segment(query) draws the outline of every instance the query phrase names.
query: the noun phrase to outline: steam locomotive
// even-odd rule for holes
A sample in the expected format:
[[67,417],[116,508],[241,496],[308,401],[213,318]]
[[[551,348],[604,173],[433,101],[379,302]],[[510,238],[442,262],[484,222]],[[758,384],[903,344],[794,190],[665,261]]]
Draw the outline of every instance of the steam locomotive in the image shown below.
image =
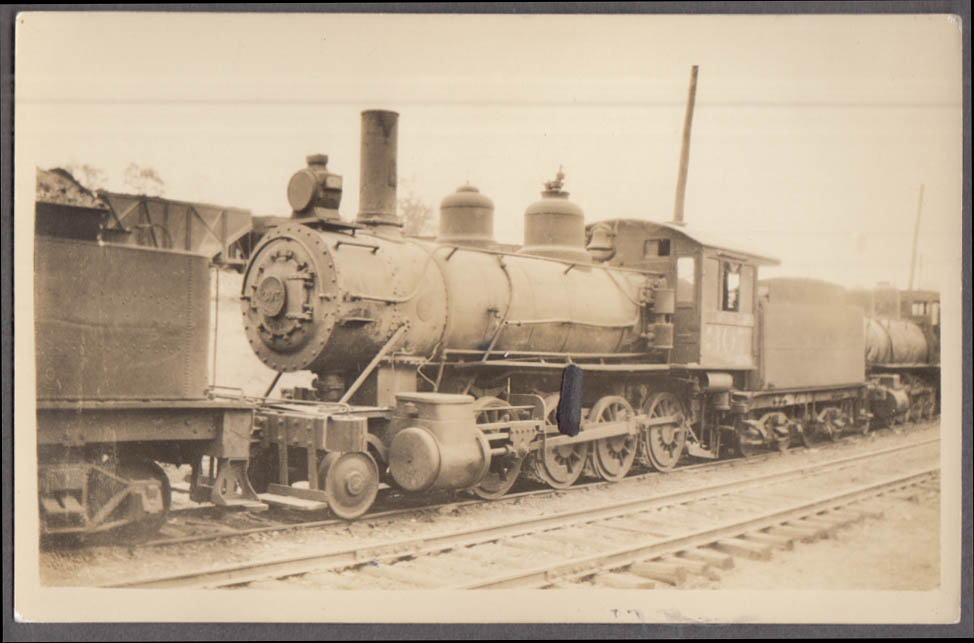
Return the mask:
[[[443,200],[437,239],[404,238],[396,212],[397,113],[363,111],[360,211],[354,223],[338,217],[342,178],[327,170],[327,157],[313,156],[287,185],[293,219],[269,232],[255,248],[246,269],[241,295],[244,326],[255,353],[276,371],[313,371],[313,387],[290,391],[291,398],[317,404],[313,422],[294,409],[261,412],[250,475],[258,490],[286,496],[294,480],[309,480],[301,497],[317,497],[340,516],[354,517],[369,509],[381,482],[408,492],[466,488],[487,499],[504,495],[522,475],[559,489],[570,486],[585,472],[609,481],[622,479],[636,461],[666,472],[686,455],[709,459],[837,437],[845,430],[868,431],[876,405],[883,419],[904,419],[910,411],[933,412],[939,384],[933,350],[905,354],[899,336],[890,336],[889,360],[871,357],[876,327],[891,329],[914,321],[869,321],[850,296],[814,301],[783,281],[758,282],[757,268],[777,260],[728,247],[679,225],[620,219],[585,225],[583,211],[569,200],[561,172],[524,213],[524,246],[510,250],[493,241],[493,202],[468,185]],[[565,371],[570,365],[582,370],[581,429],[576,435],[559,429],[556,411]]]
[[[470,185],[443,199],[437,239],[404,237],[396,211],[397,113],[370,110],[362,114],[360,210],[354,222],[338,216],[343,178],[328,170],[326,155],[312,155],[286,186],[292,217],[269,230],[251,251],[240,297],[244,329],[255,354],[276,372],[312,371],[313,386],[285,391],[282,398],[225,396],[205,387],[208,296],[205,259],[189,253],[123,247],[84,238],[53,238],[39,208],[35,272],[40,508],[46,533],[84,533],[137,523],[159,526],[170,504],[169,482],[156,462],[191,463],[193,499],[255,507],[265,503],[321,507],[350,520],[370,509],[382,483],[407,493],[465,489],[487,499],[503,496],[523,476],[559,489],[569,487],[584,474],[617,482],[638,462],[666,472],[687,456],[707,459],[839,437],[845,431],[868,431],[874,417],[887,423],[935,414],[939,397],[937,293],[889,304],[888,298],[788,280],[758,281],[758,266],[777,264],[775,259],[728,247],[686,226],[623,218],[586,224],[582,210],[569,200],[561,172],[524,214],[524,246],[515,249],[493,241],[493,202]],[[582,420],[576,431],[562,431],[558,408],[573,406]],[[580,395],[560,400],[568,369],[581,373]]]

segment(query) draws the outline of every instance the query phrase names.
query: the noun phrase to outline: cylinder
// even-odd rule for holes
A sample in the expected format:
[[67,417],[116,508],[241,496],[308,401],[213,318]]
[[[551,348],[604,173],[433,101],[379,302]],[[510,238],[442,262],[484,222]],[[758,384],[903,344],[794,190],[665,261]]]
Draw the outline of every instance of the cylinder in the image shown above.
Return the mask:
[[368,110],[362,112],[360,183],[360,202],[357,222],[370,225],[400,225],[397,215],[397,159],[398,113],[384,110]]
[[458,188],[456,192],[445,197],[440,204],[440,213],[438,243],[477,247],[489,247],[494,245],[493,226],[494,204],[488,197],[480,193],[476,187],[466,185]]
[[390,473],[397,484],[407,491],[422,491],[441,488],[465,488],[477,484],[486,473],[490,463],[490,448],[485,438],[474,422],[473,401],[472,396],[432,393],[399,393],[397,397],[397,408],[393,423],[393,436],[389,450]]

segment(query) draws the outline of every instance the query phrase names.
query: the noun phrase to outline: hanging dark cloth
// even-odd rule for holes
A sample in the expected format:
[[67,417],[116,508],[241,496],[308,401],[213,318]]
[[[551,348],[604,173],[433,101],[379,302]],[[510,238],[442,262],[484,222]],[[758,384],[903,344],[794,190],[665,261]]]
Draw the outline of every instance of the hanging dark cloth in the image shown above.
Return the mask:
[[582,370],[575,365],[569,365],[564,369],[559,403],[557,409],[557,422],[560,433],[570,436],[576,436],[580,429],[583,392],[583,377]]

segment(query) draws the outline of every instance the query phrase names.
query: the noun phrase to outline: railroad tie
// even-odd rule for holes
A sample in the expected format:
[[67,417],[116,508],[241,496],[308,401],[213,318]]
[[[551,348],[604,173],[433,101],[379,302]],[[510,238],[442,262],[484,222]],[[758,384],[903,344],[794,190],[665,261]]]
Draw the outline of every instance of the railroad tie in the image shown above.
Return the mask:
[[582,589],[585,587],[583,584],[567,582],[568,581],[558,581],[545,586],[543,589]]
[[715,568],[705,561],[680,558],[674,555],[667,555],[658,560],[665,563],[683,567],[689,572],[713,580],[720,580],[720,576],[717,572]]
[[742,538],[729,538],[719,541],[713,545],[715,548],[726,553],[756,560],[770,560],[772,556],[771,547],[764,544],[746,540]]
[[848,508],[868,518],[879,519],[885,517],[885,507],[877,503],[866,501],[862,501],[849,506]]
[[[336,590],[361,589],[361,581],[356,583],[358,575],[354,573],[343,572],[335,569],[313,572],[303,575],[302,579],[308,584],[316,588]],[[247,587],[253,588],[255,584],[251,584]]]
[[747,532],[743,537],[747,540],[765,544],[781,550],[793,550],[794,546],[793,539],[789,537],[779,535],[775,535],[765,532],[758,531],[756,532]]
[[652,580],[626,572],[603,572],[592,577],[592,581],[599,587],[630,590],[635,589],[652,589],[657,586]]
[[542,541],[550,543],[555,546],[562,545],[560,546],[570,545],[587,549],[599,549],[599,542],[593,539],[574,534],[555,532],[544,532],[536,534],[532,534],[532,537]]
[[628,534],[646,534],[646,531],[635,526],[624,526],[615,522],[609,523],[607,522],[600,524],[600,527]]
[[[641,527],[654,535],[659,535],[663,537],[669,537],[680,534],[686,531],[687,526],[661,520],[654,517],[627,517],[625,519],[626,523],[630,522]],[[667,516],[671,518],[674,516]]]
[[845,524],[840,521],[832,521],[818,515],[804,517],[800,522],[820,527],[822,529],[831,537]]
[[766,498],[758,497],[734,496],[732,500],[738,506],[743,506],[750,509],[763,510],[767,509],[770,505]]
[[445,556],[431,556],[427,557],[422,561],[424,566],[433,572],[445,572],[451,574],[460,574],[474,578],[483,576],[484,565],[480,562],[466,559],[459,555],[455,555],[448,558]]
[[616,528],[628,530],[637,533],[656,538],[666,538],[674,534],[668,533],[657,524],[634,518],[617,518],[612,520],[611,525]]
[[362,573],[396,581],[405,584],[431,588],[443,585],[442,579],[432,577],[413,570],[409,570],[389,565],[374,565],[368,564],[359,569]]
[[786,526],[790,526],[807,529],[813,529],[819,534],[818,538],[825,538],[829,537],[837,531],[837,527],[833,524],[830,524],[808,519],[807,518],[797,520],[786,523]]
[[833,509],[822,515],[828,518],[836,518],[842,520],[844,520],[845,524],[852,524],[864,520],[865,516],[863,513],[856,511],[852,511],[845,509]]
[[812,543],[826,536],[825,531],[810,525],[800,526],[793,524],[788,524],[772,527],[768,532],[770,535],[795,538],[804,543]]
[[[631,541],[631,532],[613,527],[603,521],[592,523],[573,526],[574,537],[580,537],[586,539],[588,543],[622,544]],[[546,532],[557,536],[559,532]]]
[[920,501],[919,494],[920,496],[920,491],[912,487],[910,488],[891,493],[890,496],[896,499],[903,501],[915,503],[919,503]]
[[685,566],[659,562],[655,561],[641,562],[633,563],[629,568],[629,572],[638,576],[664,582],[673,585],[678,585],[682,584],[686,581],[687,571]]
[[507,556],[502,553],[494,552],[490,553],[482,552],[472,548],[462,551],[462,557],[470,559],[471,565],[478,565],[482,571],[485,565],[489,565],[493,564],[505,567],[521,568],[524,564],[524,560]]
[[559,554],[564,553],[564,547],[545,539],[535,538],[536,534],[530,534],[530,535],[498,541],[498,545],[505,547],[536,552],[540,550],[545,552]]
[[856,520],[855,516],[843,514],[839,514],[832,512],[823,512],[807,516],[807,519],[822,522],[826,524],[834,524],[840,526],[844,526],[850,524]]
[[734,568],[734,562],[733,557],[714,550],[710,548],[697,548],[680,552],[678,556],[682,559],[697,560],[706,562],[716,568],[727,570]]

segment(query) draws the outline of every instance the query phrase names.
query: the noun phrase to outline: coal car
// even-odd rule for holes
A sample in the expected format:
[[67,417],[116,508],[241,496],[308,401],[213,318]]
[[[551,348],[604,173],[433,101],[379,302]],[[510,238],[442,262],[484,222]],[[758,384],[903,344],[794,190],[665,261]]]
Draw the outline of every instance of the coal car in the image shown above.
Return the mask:
[[171,504],[170,479],[159,463],[193,464],[192,497],[219,505],[262,506],[246,477],[255,410],[251,403],[215,400],[207,394],[207,347],[210,299],[209,258],[200,254],[104,242],[101,238],[109,212],[90,192],[85,200],[63,198],[68,193],[87,193],[64,173],[39,172],[38,185],[66,187],[38,191],[34,251],[34,317],[36,372],[36,433],[41,534],[88,534],[122,528],[152,531],[164,522]]

